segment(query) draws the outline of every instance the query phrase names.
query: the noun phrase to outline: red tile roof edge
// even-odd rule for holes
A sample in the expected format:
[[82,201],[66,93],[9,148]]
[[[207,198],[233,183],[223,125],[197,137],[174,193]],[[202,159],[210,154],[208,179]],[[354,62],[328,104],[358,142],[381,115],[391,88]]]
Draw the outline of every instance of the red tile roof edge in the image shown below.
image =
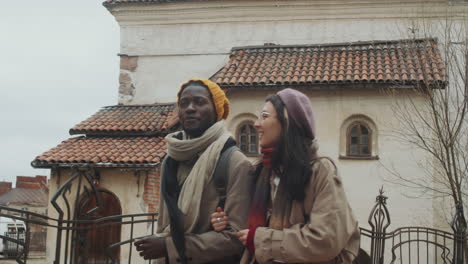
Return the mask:
[[[77,137],[73,137],[61,142],[61,143],[38,156],[30,163],[33,168],[74,167],[155,167],[159,165],[166,154],[164,138],[160,137],[90,137],[81,136]],[[139,153],[147,153],[151,150],[151,154],[143,155],[139,160],[133,159],[128,159],[128,155],[134,155],[136,150]],[[125,144],[133,144],[132,147],[126,148]],[[96,145],[96,141],[101,143]],[[139,143],[144,145],[137,145]]]
[[64,168],[85,167],[108,168],[149,168],[156,167],[161,164],[161,162],[153,163],[89,163],[83,162],[77,163],[79,162],[73,163],[55,162],[51,162],[39,161],[35,160],[30,163],[33,168],[41,168],[48,169],[56,167]]
[[136,130],[129,131],[113,130],[104,130],[82,129],[75,129],[73,128],[69,130],[69,135],[74,136],[80,135],[95,136],[113,136],[117,137],[124,136],[164,136],[169,133],[173,132],[170,128],[159,131],[145,131],[140,129]]

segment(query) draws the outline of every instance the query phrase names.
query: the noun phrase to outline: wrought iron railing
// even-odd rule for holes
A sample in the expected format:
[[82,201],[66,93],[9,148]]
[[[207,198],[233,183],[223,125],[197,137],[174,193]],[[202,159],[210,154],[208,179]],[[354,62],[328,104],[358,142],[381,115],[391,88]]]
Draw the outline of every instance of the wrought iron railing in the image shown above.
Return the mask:
[[[15,254],[10,253],[9,256],[14,258],[19,263],[27,263],[29,250],[30,246],[31,236],[29,231],[33,225],[38,225],[49,228],[47,230],[55,229],[57,234],[55,238],[50,238],[51,241],[55,241],[54,248],[48,248],[54,252],[51,262],[55,264],[80,263],[133,263],[135,251],[133,244],[135,240],[145,236],[155,234],[156,213],[152,213],[121,215],[103,217],[98,219],[84,220],[63,220],[55,219],[45,216],[8,207],[0,206],[0,216],[9,218],[24,222],[26,226],[26,231],[24,235],[20,236],[13,236],[9,234],[0,235],[0,241],[5,240],[11,250],[13,244],[17,249],[9,252],[15,252]],[[101,229],[109,226],[115,226],[122,230],[126,228],[129,232],[125,235],[122,235],[119,241],[108,246],[103,253],[105,256],[104,260],[89,261],[89,256],[84,255],[80,255],[80,250],[88,242],[84,240],[82,234],[90,231]],[[137,235],[135,231],[138,226],[146,233],[142,235]],[[114,252],[121,252],[119,256],[116,259]],[[124,259],[119,259],[120,255],[128,256]],[[23,213],[23,216],[14,216],[18,213]],[[41,220],[29,220],[34,217]],[[122,253],[125,250],[126,254]]]
[[[52,197],[51,202],[54,212],[50,213],[53,217],[16,209],[0,205],[0,216],[12,219],[16,221],[24,222],[26,231],[24,239],[12,237],[4,234],[0,234],[0,242],[14,243],[19,246],[14,257],[18,263],[27,263],[31,244],[31,229],[35,225],[37,229],[47,228],[48,232],[47,247],[47,263],[61,264],[94,263],[151,263],[137,256],[133,242],[140,237],[155,234],[155,225],[158,213],[149,213],[108,215],[100,217],[99,212],[106,209],[103,199],[104,195],[110,196],[105,190],[99,187],[99,175],[91,168],[74,168],[70,178],[61,185]],[[113,240],[107,240],[104,248],[99,248],[98,256],[96,256],[96,248],[92,247],[102,246],[103,237],[96,237],[95,231],[117,231]]]
[[15,232],[6,232],[2,235],[6,238],[3,242],[2,249],[2,255],[6,258],[16,258],[23,250],[23,245],[25,244],[18,243],[18,241],[24,243],[25,241],[25,233]]
[[453,232],[424,227],[401,227],[389,232],[387,230],[391,222],[390,214],[386,205],[387,198],[381,189],[379,194],[376,199],[376,203],[371,212],[368,219],[368,223],[371,229],[361,228],[361,238],[366,238],[370,239],[370,255],[366,263],[378,264],[389,263],[439,263],[464,264],[464,245],[466,237],[466,222],[463,216],[463,208],[457,205],[456,214],[452,223]]
[[[52,198],[51,203],[56,212],[56,217],[45,216],[0,205],[0,216],[24,222],[25,226],[24,238],[0,234],[0,239],[10,247],[13,242],[17,247],[16,254],[12,254],[18,263],[27,263],[29,251],[31,247],[31,229],[34,224],[48,229],[48,263],[61,264],[94,263],[149,263],[137,255],[133,242],[140,237],[154,234],[157,214],[151,213],[116,215],[100,217],[95,215],[103,207],[103,192],[99,192],[98,183],[99,179],[92,169],[74,169],[71,177],[58,190]],[[446,231],[423,227],[401,227],[391,231],[386,231],[391,223],[390,214],[386,206],[387,198],[381,189],[368,219],[369,229],[361,228],[361,238],[370,240],[370,247],[361,249],[362,255],[356,263],[370,263],[374,264],[393,263],[439,263],[464,264],[464,246],[466,242],[466,221],[464,217],[462,206],[458,206],[452,225],[453,232]],[[96,257],[96,248],[92,248],[92,241],[102,239],[93,237],[93,232],[97,230],[117,230],[117,238],[110,240],[99,253],[101,257]]]

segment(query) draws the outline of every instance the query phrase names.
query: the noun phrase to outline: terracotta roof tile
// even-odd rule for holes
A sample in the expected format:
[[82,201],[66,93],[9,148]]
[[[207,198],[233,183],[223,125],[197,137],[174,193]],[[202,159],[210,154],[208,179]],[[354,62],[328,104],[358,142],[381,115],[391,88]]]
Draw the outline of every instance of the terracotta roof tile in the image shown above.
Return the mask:
[[69,165],[92,164],[98,166],[108,166],[112,167],[121,166],[153,166],[160,163],[166,152],[166,143],[162,137],[145,137],[141,136],[135,137],[89,137],[79,136],[81,137],[72,138],[62,142],[62,143],[39,156],[31,163],[33,167],[49,167],[60,164],[62,166]]
[[42,167],[82,165],[89,165],[110,167],[131,166],[154,166],[160,163],[166,152],[166,145],[162,136],[177,129],[178,120],[174,104],[157,104],[153,105],[127,106],[111,106],[105,107],[89,118],[70,130],[70,134],[86,134],[82,136],[69,139],[39,156],[31,163],[33,167]]
[[69,130],[71,135],[81,134],[92,135],[142,135],[158,135],[166,133],[178,122],[175,110],[175,104],[157,104],[153,105],[125,106],[120,105],[103,107],[102,109],[89,118]]
[[317,45],[296,45],[286,46],[278,45],[239,47],[232,49],[228,64],[210,78],[225,88],[236,88],[249,87],[254,88],[259,84],[265,86],[289,86],[309,84],[356,83],[368,83],[413,84],[417,82],[423,82],[428,85],[438,83],[446,85],[446,70],[436,40],[432,39],[380,41]]

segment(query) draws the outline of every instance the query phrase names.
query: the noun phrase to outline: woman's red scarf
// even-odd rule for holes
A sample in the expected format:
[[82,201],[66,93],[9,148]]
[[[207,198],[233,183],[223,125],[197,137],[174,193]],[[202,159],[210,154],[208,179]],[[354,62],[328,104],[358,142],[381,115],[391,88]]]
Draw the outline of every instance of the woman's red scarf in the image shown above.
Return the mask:
[[[266,226],[266,215],[270,190],[269,177],[271,173],[273,148],[268,148],[266,149],[262,149],[262,153],[263,155],[262,160],[263,168],[258,176],[256,183],[256,187],[250,209],[249,214],[248,223],[247,221],[248,228],[255,228],[259,226]],[[269,171],[266,173],[264,172]]]
[[254,245],[253,241],[255,233],[256,228],[266,226],[266,218],[268,207],[267,209],[270,196],[270,185],[269,180],[271,173],[273,148],[265,148],[261,151],[263,155],[262,160],[263,169],[259,173],[256,183],[256,187],[250,209],[249,214],[247,225],[249,229],[249,232],[247,240],[247,246],[248,250],[252,253],[254,252]]
[[272,157],[274,150],[274,148],[263,148],[261,151],[262,155],[262,159],[263,167],[266,168],[271,169],[272,167]]

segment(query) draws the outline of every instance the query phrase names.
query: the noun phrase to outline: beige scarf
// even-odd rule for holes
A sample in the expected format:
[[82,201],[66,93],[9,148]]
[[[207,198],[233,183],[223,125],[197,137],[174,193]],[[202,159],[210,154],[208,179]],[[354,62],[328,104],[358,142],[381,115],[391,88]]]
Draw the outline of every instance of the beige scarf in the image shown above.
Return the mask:
[[[184,215],[184,231],[188,233],[193,231],[198,222],[202,196],[204,187],[211,179],[222,149],[231,135],[225,128],[224,123],[224,119],[213,124],[202,136],[197,138],[180,140],[174,137],[178,132],[167,135],[165,139],[167,143],[167,149],[169,156],[178,161],[184,161],[191,160],[200,155],[183,184],[178,201],[178,206]],[[169,232],[168,226],[164,232]],[[184,138],[186,138],[185,132],[183,132]]]

